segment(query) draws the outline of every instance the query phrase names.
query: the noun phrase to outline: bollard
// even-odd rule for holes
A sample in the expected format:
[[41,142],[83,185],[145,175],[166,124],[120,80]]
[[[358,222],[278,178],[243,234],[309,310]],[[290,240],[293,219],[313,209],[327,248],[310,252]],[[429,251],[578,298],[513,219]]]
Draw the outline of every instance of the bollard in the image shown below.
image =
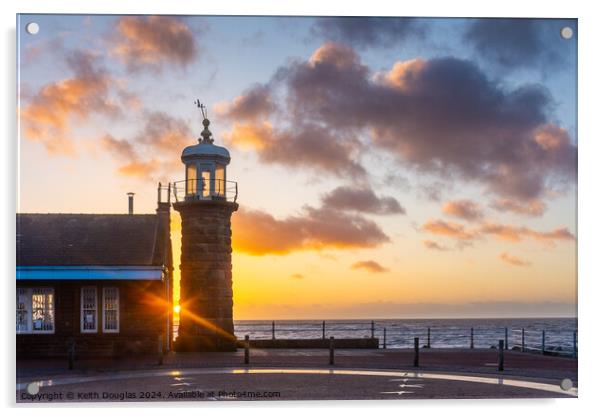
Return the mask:
[[371,321],[371,338],[374,338],[375,334],[375,325],[374,321]]
[[163,365],[163,337],[164,336],[160,335],[158,337],[158,345],[157,343],[158,349],[157,348],[158,355],[158,365]]
[[474,330],[471,326],[470,335],[470,348],[473,349],[474,347]]
[[330,355],[329,359],[329,363],[330,365],[334,365],[334,337],[331,336],[330,339],[329,350],[330,348],[329,355]]
[[244,364],[248,365],[249,363],[249,352],[250,344],[249,335],[245,335],[245,343],[244,360]]
[[504,345],[505,345],[503,340],[499,340],[498,353],[498,371],[504,371]]
[[276,339],[275,334],[275,323],[276,322],[272,321],[272,339]]
[[522,328],[522,336],[521,347],[521,351],[524,352],[525,350],[525,330],[526,329]]
[[508,347],[508,329],[506,326],[505,331],[505,333],[504,346],[507,351]]
[[573,333],[573,358],[577,358],[577,333],[575,330]]
[[75,341],[71,337],[68,342],[68,368],[69,370],[73,370],[74,366],[75,354]]
[[431,349],[431,330],[429,326],[427,329],[427,348]]
[[386,349],[387,347],[387,337],[386,339],[387,334],[386,327],[384,327],[383,330],[383,349]]
[[545,354],[545,330],[542,330],[542,350],[541,348],[542,355]]
[[416,337],[414,339],[414,367],[419,367],[419,339],[420,338]]
[[322,339],[325,339],[325,321],[323,321],[322,324]]

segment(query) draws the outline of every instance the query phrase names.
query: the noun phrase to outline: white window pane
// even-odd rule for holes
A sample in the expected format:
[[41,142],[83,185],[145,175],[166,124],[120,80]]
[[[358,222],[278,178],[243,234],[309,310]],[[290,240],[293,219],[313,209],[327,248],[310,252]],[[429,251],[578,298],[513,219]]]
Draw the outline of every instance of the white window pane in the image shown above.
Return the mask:
[[119,289],[114,287],[107,287],[103,289],[103,313],[104,331],[109,332],[118,332],[119,328]]
[[30,311],[28,310],[29,300],[29,290],[24,288],[17,288],[16,295],[16,332],[25,332],[29,331],[29,315]]
[[96,287],[82,287],[81,292],[81,328],[83,332],[95,332],[97,329],[97,294]]
[[52,288],[33,288],[31,292],[32,324],[32,330],[35,332],[50,332],[54,330],[54,292]]

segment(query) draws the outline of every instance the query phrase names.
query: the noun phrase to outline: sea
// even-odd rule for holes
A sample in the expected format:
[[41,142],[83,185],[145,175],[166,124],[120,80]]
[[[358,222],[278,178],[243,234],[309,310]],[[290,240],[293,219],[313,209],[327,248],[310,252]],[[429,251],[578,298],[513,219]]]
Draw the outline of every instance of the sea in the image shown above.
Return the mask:
[[507,341],[509,348],[522,348],[524,335],[524,349],[529,350],[541,350],[543,346],[546,351],[571,352],[577,347],[577,318],[504,318],[496,319],[393,319],[365,320],[281,320],[277,321],[261,320],[235,320],[235,335],[242,340],[246,334],[252,339],[285,338],[283,339],[332,337],[339,338],[365,338],[373,336],[379,338],[380,346],[388,348],[414,348],[414,338],[418,336],[420,347],[426,346],[430,342],[430,348],[470,348],[472,341],[473,348],[490,348],[498,345],[499,340]]

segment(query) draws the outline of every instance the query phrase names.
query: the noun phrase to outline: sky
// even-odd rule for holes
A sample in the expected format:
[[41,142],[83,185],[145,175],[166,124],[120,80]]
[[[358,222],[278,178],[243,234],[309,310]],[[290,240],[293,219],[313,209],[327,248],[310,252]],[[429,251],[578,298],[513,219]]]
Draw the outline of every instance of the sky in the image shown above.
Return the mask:
[[[576,167],[577,145],[576,113],[577,25],[575,20],[533,19],[351,18],[190,16],[19,15],[18,22],[19,212],[126,213],[128,191],[135,192],[135,212],[154,213],[157,184],[185,179],[180,154],[184,146],[195,144],[203,125],[194,101],[199,98],[208,108],[215,143],[229,148],[232,158],[227,179],[238,182],[240,208],[232,216],[234,319],[531,317],[576,316]],[[177,264],[180,247],[180,218],[172,210],[172,239]],[[28,34],[24,27],[33,20],[40,25],[37,35]],[[565,26],[573,28],[574,38],[564,40],[559,34]]]

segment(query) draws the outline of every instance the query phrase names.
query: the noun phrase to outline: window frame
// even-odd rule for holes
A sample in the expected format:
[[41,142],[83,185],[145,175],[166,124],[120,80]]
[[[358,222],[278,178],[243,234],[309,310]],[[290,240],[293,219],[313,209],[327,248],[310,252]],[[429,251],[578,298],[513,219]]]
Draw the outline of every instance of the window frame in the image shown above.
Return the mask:
[[[102,288],[102,329],[103,333],[120,333],[120,291],[118,286],[108,286]],[[115,308],[116,314],[116,329],[106,329],[106,314],[107,310],[105,300],[107,291],[112,289],[115,290],[116,296],[116,310]]]
[[[88,334],[91,333],[98,333],[98,290],[97,286],[81,286],[80,291],[80,332]],[[95,312],[95,325],[94,329],[84,329],[84,289],[94,289],[95,307],[94,314]]]
[[[26,303],[27,330],[16,330],[16,335],[25,334],[54,334],[56,330],[56,299],[54,287],[45,286],[25,287],[16,287],[17,293],[20,291],[24,291],[26,299]],[[50,310],[52,315],[52,329],[48,330],[35,330],[33,323],[33,296],[34,290],[43,291],[45,296],[52,295],[52,306]],[[18,311],[16,307],[15,312]]]

